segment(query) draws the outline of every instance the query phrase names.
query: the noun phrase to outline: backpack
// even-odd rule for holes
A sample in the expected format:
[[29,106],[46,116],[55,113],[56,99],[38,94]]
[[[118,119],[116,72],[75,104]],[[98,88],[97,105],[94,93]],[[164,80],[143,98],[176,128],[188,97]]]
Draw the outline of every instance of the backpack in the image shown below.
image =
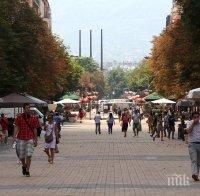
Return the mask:
[[173,116],[169,116],[168,119],[168,124],[170,125],[174,125],[175,124],[175,120]]

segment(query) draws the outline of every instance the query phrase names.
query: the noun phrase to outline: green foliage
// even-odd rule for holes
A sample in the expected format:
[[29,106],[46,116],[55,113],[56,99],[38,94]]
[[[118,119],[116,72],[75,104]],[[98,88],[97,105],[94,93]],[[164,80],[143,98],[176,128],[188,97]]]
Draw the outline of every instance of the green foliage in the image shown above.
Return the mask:
[[200,30],[200,0],[177,0],[177,2],[181,4],[182,8],[182,14],[181,19],[172,24],[159,35],[153,42],[154,46],[152,50],[151,62],[152,70],[154,73],[154,86],[158,92],[168,96],[173,95],[177,98],[181,98],[185,96],[185,92],[190,90],[190,89],[199,87],[200,79]]
[[79,63],[78,64],[76,60],[72,59],[70,59],[69,66],[70,66],[70,70],[67,76],[67,82],[66,86],[68,90],[69,91],[73,91],[77,90],[80,86],[80,79],[83,73],[84,73],[84,69]]
[[84,69],[86,71],[91,73],[97,71],[99,69],[98,64],[94,61],[95,60],[89,57],[83,57],[81,58],[77,58],[77,63],[81,65]]
[[127,78],[129,89],[136,91],[142,87],[148,89],[152,80],[152,73],[149,65],[147,60],[144,60],[140,62],[138,66],[131,70],[127,73]]
[[42,98],[50,98],[62,93],[69,89],[77,88],[83,69],[80,65],[70,59],[67,49],[59,38],[53,36],[47,27],[46,23],[41,19],[27,3],[22,3],[18,0],[1,0],[0,3],[0,85],[0,95],[2,96],[12,92],[26,92]]
[[[127,82],[126,73],[122,68],[118,67],[119,68],[116,68],[112,70],[107,73],[107,86],[108,84],[107,88],[108,94],[111,97],[115,96],[113,97],[117,98],[121,97],[122,93],[123,95],[123,91],[126,87],[127,89]],[[112,94],[113,93],[115,94]]]
[[93,73],[92,72],[91,79],[91,80],[95,87],[95,92],[96,90],[99,94],[99,98],[100,98],[104,97],[105,93],[106,83],[105,78],[103,74],[103,72],[102,72],[98,70],[99,71],[97,71]]
[[194,43],[195,42],[199,44],[200,44],[200,1],[198,0],[187,0],[183,5],[182,21],[186,30],[191,33],[194,39]]
[[99,94],[99,98],[103,97],[105,93],[105,79],[103,74],[100,70],[98,65],[95,61],[95,60],[89,57],[83,57],[81,58],[77,58],[76,61],[83,70],[82,75],[80,81],[80,87],[82,90],[83,91],[97,91]]

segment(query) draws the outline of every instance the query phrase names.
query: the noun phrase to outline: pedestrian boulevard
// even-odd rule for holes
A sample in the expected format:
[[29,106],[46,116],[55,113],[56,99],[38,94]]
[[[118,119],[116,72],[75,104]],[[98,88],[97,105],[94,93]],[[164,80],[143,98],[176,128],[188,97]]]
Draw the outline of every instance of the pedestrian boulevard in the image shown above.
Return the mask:
[[144,121],[142,125],[143,129],[139,137],[133,137],[133,133],[129,127],[127,138],[124,138],[120,128],[119,122],[115,123],[112,136],[107,133],[107,128],[105,120],[102,124],[102,135],[96,135],[94,131],[94,122],[89,120],[82,123],[66,124],[62,127],[62,138],[59,147],[60,153],[56,154],[54,165],[49,164],[43,150],[42,143],[42,139],[39,140],[39,146],[35,149],[30,172],[31,178],[21,176],[21,165],[17,164],[17,158],[13,149],[11,148],[0,150],[0,196],[14,196],[31,195],[38,196],[42,195],[85,196],[132,196],[155,195],[159,196],[163,195],[179,195],[183,196],[196,195],[200,195],[200,183],[194,183],[191,179],[191,175],[190,160],[188,155],[187,144],[178,140],[169,140],[165,137],[163,142],[158,138],[154,141],[150,138]]

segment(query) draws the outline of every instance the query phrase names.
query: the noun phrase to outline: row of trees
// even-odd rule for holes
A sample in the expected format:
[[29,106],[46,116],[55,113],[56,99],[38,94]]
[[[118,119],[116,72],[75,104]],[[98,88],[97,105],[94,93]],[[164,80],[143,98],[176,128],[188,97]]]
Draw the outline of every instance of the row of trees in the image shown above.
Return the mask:
[[122,94],[123,89],[129,88],[130,89],[136,91],[142,87],[150,88],[151,90],[156,91],[167,97],[183,98],[190,89],[199,87],[200,79],[200,20],[200,0],[176,0],[181,5],[182,9],[181,19],[170,25],[162,31],[160,35],[154,38],[152,51],[150,56],[139,64],[136,68],[129,71],[125,71],[120,68],[115,69],[109,72],[107,76],[108,88],[108,92],[115,92],[116,97]]
[[68,48],[64,46],[61,40],[50,32],[46,24],[34,11],[27,3],[23,3],[19,0],[1,0],[0,3],[0,96],[3,96],[9,93],[16,92],[26,92],[42,98],[51,99],[61,96],[65,91],[74,91],[80,88],[92,90],[98,90],[102,96],[103,95],[105,86],[104,78],[97,65],[91,58],[75,58],[70,56],[68,52]]
[[118,67],[110,71],[106,74],[107,90],[107,94],[110,94],[110,97],[116,97],[116,98],[120,97],[123,93],[123,91],[127,89],[131,90],[135,92],[139,92],[141,90],[152,88],[152,75],[153,75],[149,65],[149,61],[148,59],[144,59],[134,68],[129,70],[125,70],[122,68]]
[[184,97],[186,92],[192,88],[199,87],[200,79],[200,29],[200,0],[177,0],[178,3],[180,3],[183,9],[181,19],[170,25],[170,26],[163,30],[161,34],[153,40],[153,47],[151,56],[149,62],[151,68],[153,73],[153,85],[157,91],[161,93],[166,96],[174,95],[177,99],[178,98]]

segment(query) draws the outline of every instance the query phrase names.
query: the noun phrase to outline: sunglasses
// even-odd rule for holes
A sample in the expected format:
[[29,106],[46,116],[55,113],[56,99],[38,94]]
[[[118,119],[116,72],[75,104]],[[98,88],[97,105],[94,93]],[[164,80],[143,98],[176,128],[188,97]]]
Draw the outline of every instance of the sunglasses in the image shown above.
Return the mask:
[[195,116],[193,117],[195,118],[199,118],[199,115]]

